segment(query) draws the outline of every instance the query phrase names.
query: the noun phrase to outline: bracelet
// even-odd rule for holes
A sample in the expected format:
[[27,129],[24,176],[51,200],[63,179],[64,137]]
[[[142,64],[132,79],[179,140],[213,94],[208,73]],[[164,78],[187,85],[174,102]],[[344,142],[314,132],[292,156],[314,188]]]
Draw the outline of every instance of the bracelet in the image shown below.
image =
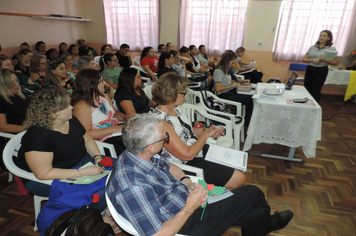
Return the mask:
[[182,181],[185,179],[189,179],[190,181],[190,177],[186,176],[183,177],[179,180]]
[[93,156],[94,161],[96,157],[99,156],[101,158],[102,158],[101,154],[97,154]]
[[78,167],[77,169],[78,173],[82,176],[83,176]]

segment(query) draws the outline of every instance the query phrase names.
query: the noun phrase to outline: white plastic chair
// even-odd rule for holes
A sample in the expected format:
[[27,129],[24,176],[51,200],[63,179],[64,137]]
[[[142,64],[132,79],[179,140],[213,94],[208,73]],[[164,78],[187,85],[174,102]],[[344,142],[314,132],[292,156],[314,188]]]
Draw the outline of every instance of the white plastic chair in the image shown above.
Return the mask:
[[[229,114],[211,109],[207,107],[206,106],[203,101],[202,95],[201,95],[200,91],[194,91],[188,88],[187,91],[187,98],[186,102],[197,106],[212,114],[222,115],[229,118],[234,134],[233,132],[234,142],[234,147],[236,150],[240,150],[240,141],[244,142],[244,120],[236,125],[236,116],[233,114]],[[208,97],[212,97],[215,101],[219,102],[224,105],[230,105],[235,106],[237,115],[243,117],[244,117],[244,110],[242,107],[241,103],[236,102],[220,98],[208,91],[207,90],[207,95]],[[198,104],[197,102],[197,97],[199,100]]]
[[145,93],[148,98],[152,99],[152,85],[146,85],[144,89],[143,89]]
[[[108,208],[111,214],[111,215],[120,228],[131,235],[138,236],[139,236],[139,234],[133,226],[128,220],[118,213],[106,193],[105,194],[106,200]],[[204,180],[204,176],[203,171],[202,169],[182,164],[177,164],[173,163],[182,169],[196,174],[196,176],[189,176],[193,182],[197,182],[199,178]],[[107,184],[109,179],[112,172],[108,175],[108,177],[106,182],[106,186]],[[176,236],[185,236],[180,234],[176,234]]]
[[[25,133],[27,131],[24,131],[16,135],[7,143],[3,152],[3,157],[4,163],[8,170],[15,175],[20,176],[18,177],[38,182],[44,184],[51,185],[52,181],[53,180],[40,180],[32,173],[19,168],[14,162],[13,160],[13,156],[17,156],[18,150],[20,149],[21,143],[21,139]],[[41,202],[44,200],[48,200],[48,197],[43,197],[35,195],[34,196],[35,220],[35,224],[34,231],[37,231],[37,225],[36,220],[41,208]]]
[[[18,151],[21,145],[21,140],[26,131],[24,131],[12,137],[5,147],[3,153],[3,157],[4,163],[7,169],[12,173],[17,176],[21,178],[38,182],[44,184],[51,185],[52,180],[41,180],[36,177],[32,172],[28,172],[20,168],[14,163],[13,156],[17,157]],[[37,231],[38,228],[36,223],[38,215],[41,209],[41,202],[44,200],[48,200],[48,197],[43,197],[35,195],[34,196],[35,220],[35,224],[34,231]],[[101,152],[105,149],[103,147],[107,148],[111,151],[111,155],[116,157],[116,153],[113,145],[104,143],[97,141],[97,144],[102,155],[105,155],[105,152]]]
[[108,149],[110,153],[110,157],[115,158],[117,159],[117,155],[114,145],[112,144],[107,143],[95,140],[95,141],[97,145],[101,155],[105,155],[105,149]]
[[134,62],[139,66],[141,66],[140,62],[141,60],[141,56],[135,56],[134,58]]
[[[134,68],[138,70],[138,71],[143,73],[147,75],[146,77],[144,76],[142,76],[142,80],[146,82],[148,85],[156,83],[154,82],[156,81],[152,81],[148,76],[148,73],[140,66],[131,65],[130,68]],[[155,72],[154,74],[157,76],[157,75]]]
[[205,110],[198,106],[186,103],[185,103],[180,106],[177,107],[179,111],[186,115],[190,122],[192,123],[197,120],[196,119],[197,116],[201,117],[207,121],[210,120],[216,121],[224,124],[224,125],[226,132],[225,136],[221,136],[216,140],[214,140],[210,137],[207,141],[207,143],[213,143],[218,145],[221,146],[230,148],[233,147],[232,128],[232,122],[229,120],[210,114],[208,114]]
[[[0,132],[0,137],[2,137],[10,139],[16,136],[15,135],[15,134],[3,132]],[[10,171],[9,173],[8,182],[11,182],[13,179],[13,175]]]

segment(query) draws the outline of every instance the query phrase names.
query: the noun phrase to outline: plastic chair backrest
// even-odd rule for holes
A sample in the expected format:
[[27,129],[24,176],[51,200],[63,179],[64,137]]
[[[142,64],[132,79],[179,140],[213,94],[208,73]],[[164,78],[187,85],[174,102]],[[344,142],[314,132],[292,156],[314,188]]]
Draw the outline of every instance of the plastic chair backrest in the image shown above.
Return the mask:
[[[306,70],[306,68],[308,64],[302,63],[291,63],[289,67],[288,75],[288,79],[290,76],[292,71],[301,71],[305,72]],[[298,77],[297,80],[298,81],[302,80],[304,76],[303,74],[305,73],[302,73],[302,76]]]
[[[106,200],[108,208],[111,214],[111,215],[115,221],[120,227],[121,228],[128,233],[135,236],[139,236],[139,234],[133,226],[128,220],[118,213],[106,193],[105,194]],[[110,180],[111,173],[110,173],[107,178],[107,180],[105,186],[107,185],[109,178]],[[182,236],[184,235],[176,234],[176,236]]]
[[143,89],[145,93],[148,98],[152,99],[152,85],[146,85],[144,89]]
[[53,180],[41,180],[37,178],[36,177],[33,173],[25,171],[26,170],[21,169],[14,163],[13,156],[17,156],[17,153],[21,145],[21,140],[26,131],[22,131],[24,132],[19,133],[8,142],[3,152],[3,157],[4,163],[8,170],[15,175],[21,178],[24,178],[30,180],[39,182],[44,184],[51,185],[52,181]]
[[301,63],[291,63],[289,67],[289,70],[294,71],[306,71],[307,64]]
[[95,141],[97,145],[101,155],[105,155],[105,149],[108,149],[110,153],[110,156],[113,158],[117,158],[117,154],[114,146],[115,145],[107,143],[95,140]]

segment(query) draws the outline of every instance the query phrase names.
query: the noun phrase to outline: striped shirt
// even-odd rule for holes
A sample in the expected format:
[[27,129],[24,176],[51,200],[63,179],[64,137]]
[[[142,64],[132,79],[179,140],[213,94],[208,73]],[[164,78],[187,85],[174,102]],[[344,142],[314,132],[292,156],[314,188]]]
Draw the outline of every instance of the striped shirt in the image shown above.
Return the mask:
[[162,223],[169,220],[179,212],[185,205],[186,200],[189,193],[185,186],[182,182],[177,180],[169,173],[170,165],[167,159],[157,154],[152,158],[150,162],[142,159],[125,150],[120,156],[114,167],[106,188],[106,192],[117,211],[128,220],[129,220],[140,235],[152,235],[158,232],[162,227]]

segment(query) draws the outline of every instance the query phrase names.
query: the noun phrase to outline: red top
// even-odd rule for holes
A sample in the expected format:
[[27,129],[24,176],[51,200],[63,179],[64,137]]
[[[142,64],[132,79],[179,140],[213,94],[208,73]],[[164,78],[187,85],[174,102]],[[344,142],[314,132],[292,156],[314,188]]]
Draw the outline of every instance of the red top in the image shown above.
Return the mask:
[[159,58],[156,56],[153,57],[155,58],[150,58],[146,56],[142,59],[141,60],[141,66],[143,66],[148,65],[150,70],[154,73],[158,72],[158,68],[157,66]]

